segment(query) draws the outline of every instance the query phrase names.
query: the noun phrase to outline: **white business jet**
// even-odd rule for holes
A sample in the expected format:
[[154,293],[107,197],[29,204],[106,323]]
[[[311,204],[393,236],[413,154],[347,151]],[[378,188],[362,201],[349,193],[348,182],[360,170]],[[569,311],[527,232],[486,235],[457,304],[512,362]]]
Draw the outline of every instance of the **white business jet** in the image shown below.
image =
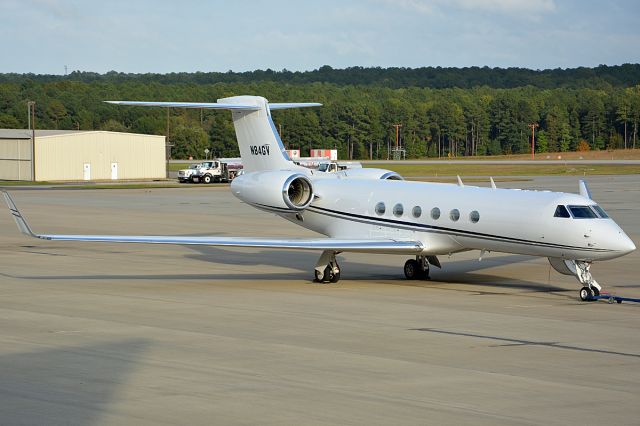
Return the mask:
[[315,171],[294,164],[287,155],[271,117],[271,111],[288,108],[321,106],[315,103],[269,103],[265,98],[254,96],[240,96],[221,99],[216,103],[195,103],[108,101],[119,105],[222,109],[231,110],[245,173],[232,181],[231,190],[241,200],[259,209],[276,214],[292,222],[326,236],[312,239],[285,239],[242,237],[139,236],[103,235],[42,235],[33,233],[7,192],[5,198],[21,232],[32,237],[50,240],[221,246],[323,251],[315,267],[315,280],[321,282],[337,282],[342,274],[335,255],[344,252],[410,255],[403,268],[407,279],[428,279],[430,265],[441,267],[437,256],[472,250],[480,251],[480,257],[491,251],[546,257],[558,272],[576,277],[581,284],[580,296],[583,301],[600,294],[601,286],[591,277],[590,266],[594,261],[611,259],[628,254],[636,248],[633,242],[591,197],[587,185],[580,180],[579,194],[497,188],[491,178],[491,188],[465,186],[460,179],[458,185],[406,181],[393,171],[369,168],[350,169],[334,173]]

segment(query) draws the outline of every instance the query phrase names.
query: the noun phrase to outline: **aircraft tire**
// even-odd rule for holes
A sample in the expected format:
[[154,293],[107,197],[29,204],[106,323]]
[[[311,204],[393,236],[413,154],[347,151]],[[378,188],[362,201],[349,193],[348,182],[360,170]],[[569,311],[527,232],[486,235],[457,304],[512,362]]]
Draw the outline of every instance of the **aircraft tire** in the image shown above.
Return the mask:
[[404,271],[405,277],[409,280],[414,280],[419,278],[421,274],[420,273],[420,268],[421,270],[419,263],[414,259],[411,259],[407,260],[404,266]]
[[[314,281],[317,282],[322,283],[337,282],[337,280],[333,281],[335,277],[333,273],[330,265],[327,265],[327,266],[322,273],[314,269],[315,277]],[[339,274],[336,274],[338,277],[339,280]]]
[[580,294],[580,300],[583,301],[588,301],[592,300],[593,294],[590,288],[586,286],[584,286],[580,291],[579,296]]

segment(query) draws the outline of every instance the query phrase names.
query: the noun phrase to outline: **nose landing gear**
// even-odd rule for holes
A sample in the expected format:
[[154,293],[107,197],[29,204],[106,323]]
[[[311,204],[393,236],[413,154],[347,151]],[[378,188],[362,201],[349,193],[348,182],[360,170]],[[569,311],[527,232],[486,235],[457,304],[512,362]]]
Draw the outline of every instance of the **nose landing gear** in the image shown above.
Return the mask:
[[600,296],[602,288],[592,276],[590,272],[591,262],[556,258],[549,258],[549,262],[554,269],[562,274],[575,276],[576,278],[582,285],[579,295],[581,301],[592,301],[596,297]]
[[589,301],[593,300],[593,296],[599,296],[602,288],[592,276],[590,270],[591,263],[582,261],[574,261],[575,267],[575,275],[578,280],[583,286],[580,291],[579,296],[581,301]]

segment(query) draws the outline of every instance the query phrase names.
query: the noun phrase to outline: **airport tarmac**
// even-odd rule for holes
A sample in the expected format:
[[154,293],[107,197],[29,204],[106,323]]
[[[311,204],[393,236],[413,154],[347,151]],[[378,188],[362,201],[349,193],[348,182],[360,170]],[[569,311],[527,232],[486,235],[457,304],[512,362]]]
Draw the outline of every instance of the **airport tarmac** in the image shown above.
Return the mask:
[[[474,252],[440,258],[444,269],[432,271],[433,281],[404,281],[402,256],[341,255],[342,279],[337,285],[313,284],[310,279],[319,253],[168,246],[54,242],[26,238],[19,233],[8,210],[0,213],[0,424],[94,425],[221,424],[290,424],[393,425],[456,424],[493,425],[637,424],[640,416],[640,305],[578,302],[578,281],[553,271],[546,260],[491,252],[480,262]],[[125,234],[305,236],[316,235],[276,217],[250,208],[233,197],[227,187],[200,187],[164,189],[94,190],[11,189],[15,201],[36,232]],[[589,177],[592,194],[640,247],[640,175]],[[628,256],[593,265],[594,277],[611,293],[640,298],[640,252]],[[577,192],[577,177],[535,177],[532,181],[507,183],[503,185]]]

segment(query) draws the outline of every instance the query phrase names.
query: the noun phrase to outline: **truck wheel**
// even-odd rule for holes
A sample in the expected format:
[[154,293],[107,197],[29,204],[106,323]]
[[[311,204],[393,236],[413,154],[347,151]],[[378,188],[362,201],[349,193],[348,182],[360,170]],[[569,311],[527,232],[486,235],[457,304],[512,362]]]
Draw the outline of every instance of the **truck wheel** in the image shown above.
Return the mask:
[[208,184],[210,184],[212,180],[212,179],[211,175],[206,174],[202,179],[203,183]]

